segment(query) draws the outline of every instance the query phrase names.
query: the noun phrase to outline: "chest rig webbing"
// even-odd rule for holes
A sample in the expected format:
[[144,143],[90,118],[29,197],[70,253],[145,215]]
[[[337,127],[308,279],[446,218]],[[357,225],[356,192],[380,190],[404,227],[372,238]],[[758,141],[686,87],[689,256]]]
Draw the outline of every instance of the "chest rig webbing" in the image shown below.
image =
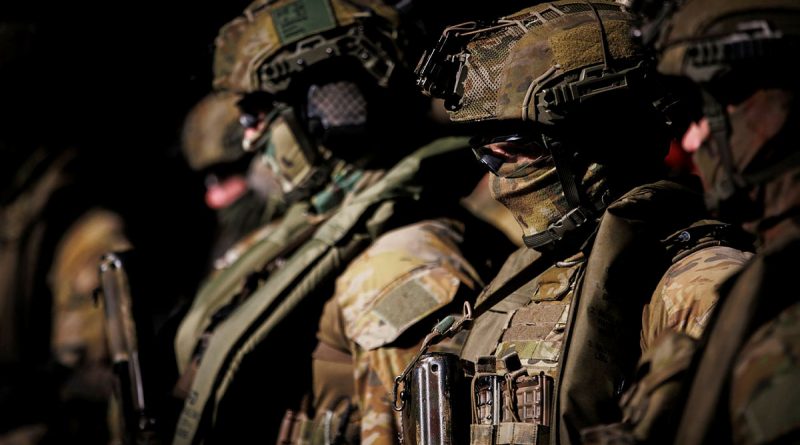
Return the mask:
[[[670,264],[670,256],[661,240],[702,218],[705,212],[700,194],[673,182],[662,181],[633,189],[608,207],[598,227],[586,262],[575,256],[558,264],[535,252],[518,252],[509,260],[510,266],[484,291],[475,310],[482,314],[476,319],[461,358],[474,363],[467,366],[472,405],[471,445],[526,445],[578,443],[580,429],[597,423],[612,423],[620,418],[617,397],[631,375],[640,354],[639,341],[642,308],[649,300],[659,280]],[[513,280],[521,284],[508,286]]]
[[393,202],[401,198],[418,200],[422,189],[418,182],[422,162],[427,159],[462,150],[467,144],[466,138],[444,138],[422,148],[401,162],[376,184],[355,197],[314,232],[313,236],[292,254],[281,268],[275,272],[216,329],[204,355],[177,426],[174,444],[198,443],[202,438],[198,430],[212,425],[219,405],[246,356],[260,344],[323,282],[330,282],[344,266],[386,228],[385,224],[392,216]]
[[[470,387],[470,404],[472,408],[470,435],[473,445],[514,444],[537,444],[548,443],[553,416],[552,408],[554,384],[559,368],[559,361],[574,292],[583,270],[584,256],[581,252],[564,261],[557,262],[495,305],[475,321],[478,334],[473,334],[461,356],[479,355],[467,370]],[[548,258],[540,256],[536,262],[547,262]],[[494,350],[487,355],[480,355],[491,349],[494,342]]]

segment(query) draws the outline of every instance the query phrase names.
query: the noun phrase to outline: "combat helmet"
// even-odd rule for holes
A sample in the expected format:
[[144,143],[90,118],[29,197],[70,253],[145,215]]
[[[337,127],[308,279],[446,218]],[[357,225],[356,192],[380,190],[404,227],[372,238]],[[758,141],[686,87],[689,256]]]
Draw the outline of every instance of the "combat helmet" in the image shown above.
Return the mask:
[[[245,93],[239,105],[243,113],[243,126],[269,121],[266,137],[255,144],[264,152],[264,159],[275,173],[290,200],[308,195],[326,183],[340,164],[365,163],[370,157],[392,159],[391,149],[380,155],[367,151],[371,136],[391,128],[391,119],[412,113],[405,113],[403,107],[411,103],[400,91],[413,91],[411,67],[404,65],[405,39],[396,10],[377,0],[260,0],[248,6],[243,15],[223,27],[217,40],[214,68],[216,88]],[[378,107],[385,108],[380,112],[368,111]],[[422,103],[411,93],[417,105]],[[383,145],[393,145],[388,139]]]
[[210,93],[194,106],[185,119],[182,134],[182,149],[191,168],[197,171],[203,170],[216,164],[221,164],[233,162],[243,157],[244,153],[241,146],[243,130],[239,123],[239,111],[236,105],[240,98],[236,93]]
[[386,86],[398,61],[403,59],[397,43],[401,38],[398,34],[399,17],[394,9],[377,0],[260,0],[251,4],[242,15],[222,27],[215,42],[214,75],[214,88],[242,93],[266,92],[274,95],[285,91],[290,85],[294,75],[326,60],[345,57],[359,62],[376,80],[378,84]]
[[[427,94],[444,99],[452,120],[471,124],[476,130],[504,136],[489,141],[535,139],[551,154],[560,185],[557,198],[566,201],[557,204],[547,229],[523,238],[528,247],[540,247],[558,241],[567,233],[596,220],[608,201],[608,195],[598,190],[585,190],[585,168],[576,166],[576,155],[582,153],[595,161],[616,153],[589,153],[591,143],[563,145],[557,136],[569,133],[606,134],[617,130],[605,126],[627,129],[618,136],[622,141],[629,134],[642,131],[639,120],[645,114],[653,116],[654,128],[662,126],[650,96],[649,80],[654,70],[642,47],[630,36],[636,19],[622,4],[604,0],[582,1],[567,0],[538,4],[497,20],[469,22],[447,28],[434,49],[421,60],[417,68],[418,84]],[[627,161],[645,158],[661,161],[669,141],[664,130],[663,148],[635,146],[619,149],[619,156],[631,156]],[[476,156],[494,172],[503,164],[489,151],[476,150]],[[530,212],[540,212],[540,206],[529,207]],[[477,140],[474,147],[484,145],[487,140]],[[616,121],[631,121],[629,125],[617,125]]]
[[668,1],[640,0],[633,2],[632,8],[644,18],[636,33],[645,45],[653,49],[658,59],[658,71],[676,82],[685,91],[684,95],[694,97],[695,117],[702,114],[707,119],[714,149],[700,150],[696,156],[697,165],[714,164],[719,173],[708,179],[709,187],[706,193],[709,206],[727,216],[750,219],[758,213],[748,196],[750,189],[800,164],[800,156],[795,152],[783,153],[766,162],[754,153],[736,153],[743,150],[731,147],[732,130],[726,107],[738,103],[760,88],[785,87],[796,90],[797,80],[793,57],[800,49],[800,2],[792,0],[673,0]]

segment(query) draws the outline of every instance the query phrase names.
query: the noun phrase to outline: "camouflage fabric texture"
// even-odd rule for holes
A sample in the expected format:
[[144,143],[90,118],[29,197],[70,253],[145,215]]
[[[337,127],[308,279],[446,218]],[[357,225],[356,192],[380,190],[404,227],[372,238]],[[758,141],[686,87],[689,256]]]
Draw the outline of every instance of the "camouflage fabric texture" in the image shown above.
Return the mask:
[[352,1],[330,0],[281,0],[273,1],[257,0],[247,7],[243,15],[235,19],[222,27],[215,42],[214,69],[213,88],[241,93],[250,93],[262,90],[263,85],[258,76],[257,70],[263,63],[294,43],[319,33],[353,25],[359,19],[373,15],[379,16],[393,25],[398,23],[397,11],[376,0],[356,0]]
[[185,119],[182,134],[182,148],[190,167],[194,170],[200,170],[215,164],[235,161],[244,155],[241,145],[244,132],[239,122],[239,111],[236,104],[241,99],[239,95],[228,93],[211,93],[194,106]]
[[[463,97],[459,109],[450,115],[453,121],[507,120],[536,120],[535,107],[531,100],[531,94],[535,89],[561,80],[566,75],[582,68],[603,63],[603,50],[598,38],[599,30],[596,16],[587,4],[567,0],[536,5],[498,21],[498,26],[480,34],[467,44],[466,51],[469,56],[466,60],[467,73],[463,85]],[[592,1],[604,24],[611,55],[618,62],[637,59],[641,52],[630,39],[631,16],[611,1]]]
[[708,323],[719,297],[717,287],[736,272],[752,257],[751,253],[724,246],[715,246],[696,251],[673,263],[660,282],[649,305],[645,309],[643,316],[643,326],[641,344],[643,351],[649,350],[663,334],[670,332],[680,332],[696,339],[700,338]]
[[680,415],[678,402],[686,388],[684,383],[697,347],[697,342],[702,336],[716,308],[719,297],[718,288],[743,267],[751,257],[751,253],[725,246],[712,246],[692,252],[674,262],[661,279],[648,305],[644,307],[641,337],[642,357],[638,366],[638,379],[627,389],[620,402],[624,415],[621,423],[588,428],[582,431],[583,443],[590,445],[645,442],[654,444],[669,443],[676,426],[674,422]]
[[54,291],[52,345],[54,353],[60,363],[71,367],[83,363],[90,366],[103,366],[107,356],[104,329],[104,313],[102,308],[95,305],[93,298],[94,289],[99,286],[98,273],[98,260],[104,253],[128,249],[130,245],[123,233],[123,222],[117,214],[105,210],[95,209],[82,216],[65,235],[58,246],[51,276],[51,285]]
[[734,444],[755,444],[776,443],[791,440],[800,428],[800,392],[797,385],[800,379],[800,303],[795,303],[756,331],[744,346],[738,357],[734,368],[731,389],[730,412]]
[[[458,246],[462,239],[459,227],[446,220],[433,220],[418,223],[387,233],[353,261],[346,271],[337,280],[336,293],[324,314],[318,338],[352,357],[352,362],[356,404],[359,408],[361,444],[396,444],[400,426],[400,414],[393,411],[391,396],[394,378],[400,374],[418,351],[422,340],[436,319],[447,315],[448,309],[459,310],[463,300],[470,294],[476,295],[481,284],[472,268],[461,255]],[[463,337],[457,336],[437,345],[434,350],[458,353]],[[325,381],[328,376],[321,375],[314,386],[337,385],[335,380]],[[339,317],[340,322],[331,322],[327,319]]]
[[[492,196],[510,211],[522,230],[523,236],[529,236],[546,231],[549,226],[571,210],[566,198],[554,164],[551,160],[540,166],[541,162],[526,166],[527,162],[505,163],[497,175],[492,175],[489,180],[489,185]],[[590,201],[595,202],[607,189],[605,185],[605,172],[601,164],[593,163],[588,166],[579,186],[586,189],[586,195]],[[504,174],[505,169],[513,173]]]
[[[666,75],[681,76],[686,75],[698,81],[710,80],[719,70],[693,62],[696,57],[693,46],[697,41],[705,37],[709,40],[719,39],[726,35],[742,31],[737,27],[743,19],[752,15],[753,11],[759,11],[758,15],[768,19],[771,26],[779,30],[783,37],[797,37],[800,33],[800,4],[792,0],[693,0],[680,3],[680,8],[663,28],[665,32],[657,44],[660,51],[658,71]],[[785,58],[788,64],[789,58]]]

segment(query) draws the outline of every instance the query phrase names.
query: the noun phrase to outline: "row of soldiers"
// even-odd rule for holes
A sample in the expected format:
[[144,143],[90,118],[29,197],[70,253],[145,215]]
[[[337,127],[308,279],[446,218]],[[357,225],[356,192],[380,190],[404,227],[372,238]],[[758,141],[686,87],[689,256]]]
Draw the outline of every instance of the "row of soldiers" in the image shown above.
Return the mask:
[[[393,6],[378,0],[257,0],[221,29],[215,44],[214,87],[218,92],[187,121],[187,137],[213,143],[191,161],[209,177],[208,203],[224,207],[243,198],[243,167],[259,171],[249,184],[282,201],[262,198],[232,247],[230,239],[174,332],[174,363],[159,363],[159,355],[142,353],[141,367],[128,312],[140,296],[120,271],[121,256],[106,256],[101,268],[108,337],[119,380],[112,421],[122,420],[117,440],[130,443],[427,444],[514,445],[676,443],[792,443],[800,440],[799,306],[791,294],[792,249],[798,237],[797,154],[793,150],[795,76],[789,60],[800,38],[800,3],[794,0],[584,0],[562,0],[525,6],[487,5],[477,19],[444,27],[436,45],[417,55],[418,34],[403,1]],[[698,175],[667,170],[663,161],[674,140],[693,155]],[[512,244],[505,218],[513,219],[523,235]],[[487,189],[503,209],[482,198]],[[223,149],[240,140],[245,151]]]

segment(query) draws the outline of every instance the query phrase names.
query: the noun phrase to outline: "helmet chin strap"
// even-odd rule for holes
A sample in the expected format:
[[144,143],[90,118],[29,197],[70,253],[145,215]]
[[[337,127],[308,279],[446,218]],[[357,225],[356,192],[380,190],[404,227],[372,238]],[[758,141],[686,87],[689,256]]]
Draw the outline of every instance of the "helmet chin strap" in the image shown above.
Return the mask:
[[[572,156],[574,152],[564,149],[559,141],[543,136],[543,141],[552,156],[565,198],[572,209],[556,221],[550,224],[545,231],[532,235],[523,237],[523,241],[527,247],[534,248],[551,247],[570,233],[588,225],[592,225],[598,219],[606,205],[605,200],[609,191],[603,192],[596,202],[591,202],[578,186],[582,179],[577,177]],[[592,11],[598,24],[599,40],[602,49],[603,63],[601,79],[605,74],[613,72],[612,64],[614,60],[609,47],[605,26],[595,5],[589,0],[584,1]]]
[[710,208],[726,215],[735,214],[741,215],[746,220],[757,217],[758,212],[749,195],[749,191],[752,187],[769,182],[790,170],[800,165],[800,152],[792,150],[777,159],[773,159],[770,166],[744,174],[736,168],[730,143],[731,127],[727,114],[724,110],[722,104],[706,90],[703,89],[704,115],[709,124],[709,130],[719,157],[723,171],[723,177],[706,192],[706,204]]
[[702,92],[703,96],[703,113],[709,124],[709,130],[717,151],[723,170],[723,177],[713,185],[713,189],[707,193],[707,205],[712,209],[719,209],[722,202],[729,202],[744,191],[746,185],[744,180],[734,166],[733,156],[729,142],[731,132],[730,123],[722,105],[705,88]]
[[561,240],[569,233],[591,224],[595,221],[605,207],[605,198],[608,192],[604,192],[596,202],[592,203],[578,187],[579,180],[576,175],[570,155],[571,153],[563,149],[560,142],[544,136],[542,140],[552,156],[565,198],[572,209],[550,225],[542,232],[527,236],[523,236],[523,242],[527,247],[532,248],[552,247],[555,243]]

